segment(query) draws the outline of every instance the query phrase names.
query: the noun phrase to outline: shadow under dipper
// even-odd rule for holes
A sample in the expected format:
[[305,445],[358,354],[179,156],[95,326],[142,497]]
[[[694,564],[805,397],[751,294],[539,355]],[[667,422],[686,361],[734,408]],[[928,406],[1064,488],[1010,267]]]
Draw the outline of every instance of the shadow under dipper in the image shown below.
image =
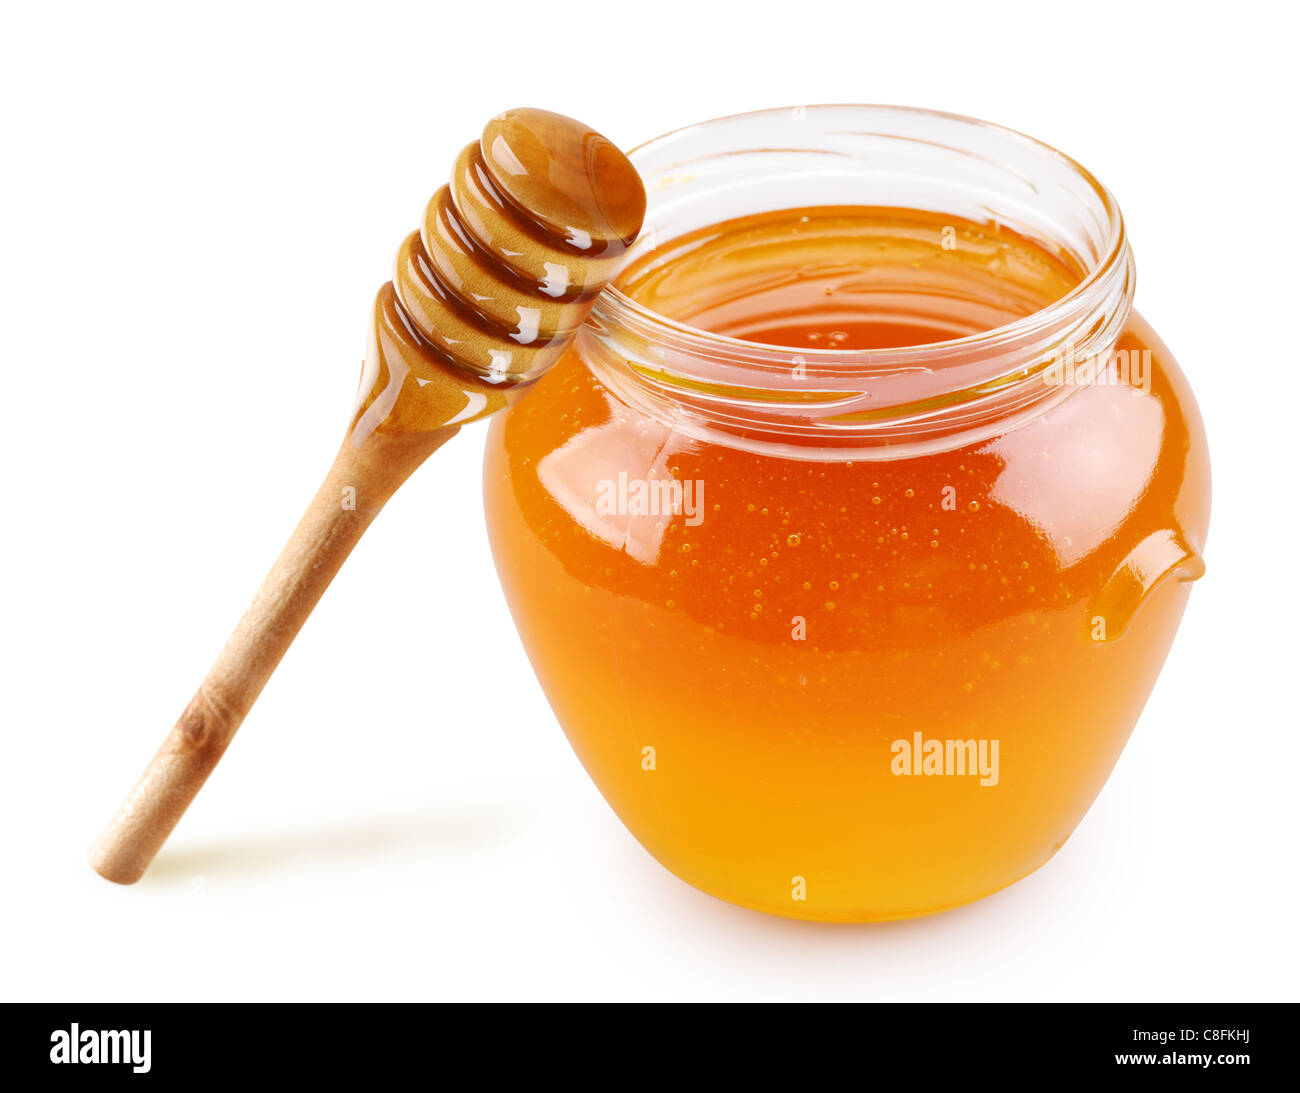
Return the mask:
[[145,882],[174,884],[177,880],[192,881],[196,876],[243,875],[315,865],[352,866],[359,862],[379,863],[388,858],[424,854],[439,856],[498,845],[517,824],[499,802],[490,802],[474,810],[380,817],[327,827],[271,834],[251,833],[236,840],[169,850],[158,857]]

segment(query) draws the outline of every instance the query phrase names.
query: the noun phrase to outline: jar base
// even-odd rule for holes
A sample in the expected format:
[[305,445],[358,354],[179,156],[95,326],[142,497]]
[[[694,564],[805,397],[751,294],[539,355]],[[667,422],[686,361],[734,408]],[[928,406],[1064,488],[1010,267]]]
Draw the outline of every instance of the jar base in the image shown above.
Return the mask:
[[839,926],[876,925],[938,916],[982,901],[1019,883],[1040,870],[1052,860],[1068,841],[1069,835],[1050,850],[1049,854],[1033,867],[1010,880],[972,896],[955,900],[939,906],[915,910],[875,912],[867,910],[818,912],[812,908],[799,908],[799,902],[791,898],[790,905],[760,902],[722,894],[690,879],[648,850],[649,855],[672,876],[696,890],[730,906],[779,918],[811,923]]

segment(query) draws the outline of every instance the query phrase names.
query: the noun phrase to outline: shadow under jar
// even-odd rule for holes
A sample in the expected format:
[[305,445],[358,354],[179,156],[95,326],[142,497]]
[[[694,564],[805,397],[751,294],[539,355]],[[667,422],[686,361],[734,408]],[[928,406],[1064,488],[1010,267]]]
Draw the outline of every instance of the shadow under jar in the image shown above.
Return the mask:
[[646,228],[616,289],[606,291],[567,357],[491,429],[486,452],[485,495],[492,549],[513,616],[538,677],[577,755],[618,816],[653,856],[682,879],[715,896],[769,913],[827,921],[872,921],[934,913],[993,893],[1042,865],[1066,840],[1103,786],[1154,684],[1197,576],[1208,525],[1211,474],[1196,402],[1171,354],[1132,309],[1135,268],[1114,198],[1079,164],[1039,142],[984,122],[922,110],[827,105],[712,120],[654,140],[630,154],[650,193]]

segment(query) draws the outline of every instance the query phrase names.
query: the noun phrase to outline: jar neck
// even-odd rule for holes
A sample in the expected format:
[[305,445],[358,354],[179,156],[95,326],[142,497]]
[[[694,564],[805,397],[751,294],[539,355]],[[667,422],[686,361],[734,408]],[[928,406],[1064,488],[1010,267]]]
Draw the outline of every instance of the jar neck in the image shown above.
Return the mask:
[[957,339],[907,347],[848,351],[763,345],[696,329],[654,312],[613,288],[601,295],[579,339],[579,349],[598,375],[626,402],[688,431],[728,434],[735,442],[805,453],[824,447],[860,449],[865,458],[877,449],[946,447],[995,434],[1071,394],[1058,378],[1061,360],[1098,360],[1109,356],[1131,312],[1136,273],[1121,214],[1110,193],[1078,163],[1029,137],[982,122],[937,112],[878,106],[823,106],[770,111],[719,119],[660,137],[629,153],[650,194],[646,226],[632,259],[709,224],[776,209],[828,205],[902,206],[1003,225],[1071,259],[1084,277],[1065,297],[1008,325]]

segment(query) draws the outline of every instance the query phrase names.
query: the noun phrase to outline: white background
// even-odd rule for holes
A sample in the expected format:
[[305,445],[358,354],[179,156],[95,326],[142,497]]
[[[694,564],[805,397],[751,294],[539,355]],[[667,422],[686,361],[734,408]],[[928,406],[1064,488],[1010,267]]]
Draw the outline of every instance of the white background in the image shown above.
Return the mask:
[[[8,5],[0,34],[0,319],[5,375],[0,690],[0,996],[16,999],[1293,999],[1297,997],[1296,432],[1295,40],[1259,5],[1049,4],[517,4]],[[479,490],[483,426],[467,430],[406,486],[363,542],[287,657],[216,774],[144,882],[124,890],[94,876],[83,854],[183,707],[322,477],[347,422],[372,293],[459,149],[501,108],[531,104],[577,115],[626,147],[684,123],[761,107],[835,101],[897,102],[981,116],[1043,138],[1087,164],[1120,198],[1139,264],[1138,305],[1182,361],[1206,416],[1216,477],[1208,566],[1156,691],[1110,782],[1066,848],[1041,871],[997,896],[936,918],[882,926],[816,927],[740,911],[681,884],[642,851],[599,797],[566,744],[519,646],[488,555]]]

